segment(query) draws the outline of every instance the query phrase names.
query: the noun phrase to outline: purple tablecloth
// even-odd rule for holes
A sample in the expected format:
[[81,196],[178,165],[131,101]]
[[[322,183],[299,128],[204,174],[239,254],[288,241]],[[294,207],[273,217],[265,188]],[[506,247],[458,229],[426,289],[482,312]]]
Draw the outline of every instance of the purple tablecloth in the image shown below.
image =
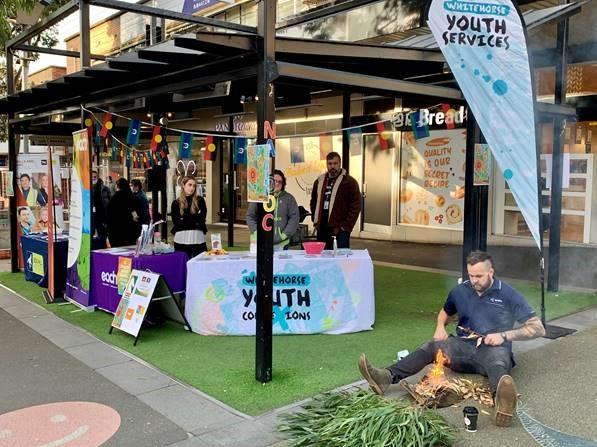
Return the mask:
[[131,251],[122,253],[109,252],[111,250],[94,250],[92,254],[91,287],[91,305],[95,305],[99,308],[112,313],[116,311],[120,298],[118,292],[117,283],[118,261],[119,257],[127,257],[132,258],[132,269],[147,270],[163,275],[174,293],[184,292],[186,285],[186,264],[188,259],[186,254],[182,252],[175,252],[166,254],[144,255],[134,258]]

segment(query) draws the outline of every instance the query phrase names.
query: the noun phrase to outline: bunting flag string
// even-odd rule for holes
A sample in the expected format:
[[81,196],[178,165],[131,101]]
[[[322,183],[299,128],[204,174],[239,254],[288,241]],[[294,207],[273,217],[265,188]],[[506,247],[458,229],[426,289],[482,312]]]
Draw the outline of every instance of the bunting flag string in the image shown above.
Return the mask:
[[246,154],[247,138],[235,139],[235,163],[239,165],[243,165],[247,164]]

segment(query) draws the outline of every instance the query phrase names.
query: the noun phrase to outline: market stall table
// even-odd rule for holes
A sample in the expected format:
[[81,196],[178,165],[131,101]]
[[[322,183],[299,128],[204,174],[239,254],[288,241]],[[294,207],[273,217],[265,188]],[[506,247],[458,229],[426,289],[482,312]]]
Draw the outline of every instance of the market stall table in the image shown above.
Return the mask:
[[[370,330],[374,322],[375,308],[372,261],[367,250],[343,251],[335,256],[330,252],[325,252],[321,255],[307,255],[302,251],[287,251],[274,254],[273,330],[275,334],[303,334],[316,333],[337,334]],[[256,257],[245,252],[234,252],[224,256],[199,255],[188,262],[185,315],[194,332],[206,335],[255,335],[255,277]]]
[[[47,233],[31,233],[30,235],[21,235],[21,244],[24,262],[24,274],[27,281],[36,282],[40,287],[48,288],[48,276],[49,272],[48,257],[48,237]],[[54,247],[54,282],[57,293],[63,291],[66,283],[66,269],[68,250],[68,236],[64,234],[55,236]]]
[[91,288],[91,305],[94,305],[113,314],[116,310],[121,297],[118,292],[117,277],[120,256],[132,259],[132,269],[146,270],[163,275],[168,283],[173,293],[180,293],[185,291],[187,254],[180,252],[134,256],[134,247],[121,247],[108,249],[92,251]]

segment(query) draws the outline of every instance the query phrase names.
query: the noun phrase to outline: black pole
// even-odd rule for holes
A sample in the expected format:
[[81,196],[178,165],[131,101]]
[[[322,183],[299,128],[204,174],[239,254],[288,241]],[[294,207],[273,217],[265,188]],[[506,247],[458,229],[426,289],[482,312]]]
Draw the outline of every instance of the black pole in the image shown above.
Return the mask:
[[[234,234],[235,212],[235,189],[234,191],[235,183],[233,180],[235,166],[234,161],[234,157],[235,153],[234,148],[234,139],[229,137],[228,142],[229,156],[228,175],[228,179],[227,183],[228,187],[228,223],[227,227],[228,231],[228,246],[233,247],[234,245]],[[233,134],[233,116],[229,116],[229,132]]]
[[[16,202],[17,180],[17,174],[16,170],[17,164],[17,144],[16,135],[14,131],[13,126],[9,124],[7,137],[8,139],[8,150],[9,154],[8,159],[9,165],[9,169],[13,174],[13,190],[15,194],[9,198],[10,241],[11,247],[11,270],[14,274],[19,271],[19,263],[18,248],[19,244],[17,230],[17,209]],[[7,96],[11,95],[15,93],[14,75],[14,58],[11,47],[6,46],[6,56]],[[8,113],[8,122],[14,117],[14,113]]]
[[[88,0],[80,0],[79,3],[80,36],[80,59],[81,69],[91,67],[90,40],[90,24],[89,5]],[[89,142],[90,146],[91,148],[91,142]]]
[[[551,197],[549,228],[548,277],[547,290],[552,291],[559,291],[559,281],[561,222],[562,196],[563,139],[564,123],[561,117],[556,117],[553,122],[553,147],[552,152]],[[555,66],[555,104],[566,104],[567,64],[568,19],[558,22],[557,29],[557,58]]]
[[474,186],[474,160],[475,144],[479,142],[481,137],[480,131],[471,109],[467,109],[467,126],[466,147],[465,170],[464,224],[463,233],[462,278],[466,279],[468,275],[466,265],[466,258],[471,251],[486,249],[487,217],[487,193],[481,194],[479,188]]
[[[344,131],[342,134],[342,166],[348,173],[350,164],[350,136],[348,131]],[[343,92],[342,113],[343,111],[342,120],[342,128],[350,127],[351,103],[351,92]]]
[[[259,205],[258,210],[257,243],[256,287],[256,352],[255,373],[256,379],[262,383],[266,383],[272,380],[272,347],[273,283],[273,231],[267,231],[262,224],[263,219],[266,215],[264,207]],[[275,95],[273,82],[277,76],[277,70],[275,60],[275,40],[276,0],[261,0],[258,4],[258,53],[259,59],[257,75],[257,91],[259,99],[257,106],[257,144],[265,144],[267,140],[264,127],[265,123],[269,122],[273,128],[275,124]],[[275,158],[272,157],[271,170],[275,165]],[[269,222],[273,228],[272,218]]]

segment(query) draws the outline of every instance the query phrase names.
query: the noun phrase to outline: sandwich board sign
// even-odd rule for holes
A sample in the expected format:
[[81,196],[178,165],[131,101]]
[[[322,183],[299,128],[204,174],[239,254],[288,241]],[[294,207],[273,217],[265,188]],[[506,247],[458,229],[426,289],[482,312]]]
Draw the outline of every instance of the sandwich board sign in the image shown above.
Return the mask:
[[168,319],[181,323],[191,332],[191,329],[171,290],[164,277],[160,274],[134,269],[131,273],[113,319],[109,333],[115,328],[127,333],[135,337],[134,345],[136,345],[144,322],[148,314],[150,307],[160,306],[162,314]]

